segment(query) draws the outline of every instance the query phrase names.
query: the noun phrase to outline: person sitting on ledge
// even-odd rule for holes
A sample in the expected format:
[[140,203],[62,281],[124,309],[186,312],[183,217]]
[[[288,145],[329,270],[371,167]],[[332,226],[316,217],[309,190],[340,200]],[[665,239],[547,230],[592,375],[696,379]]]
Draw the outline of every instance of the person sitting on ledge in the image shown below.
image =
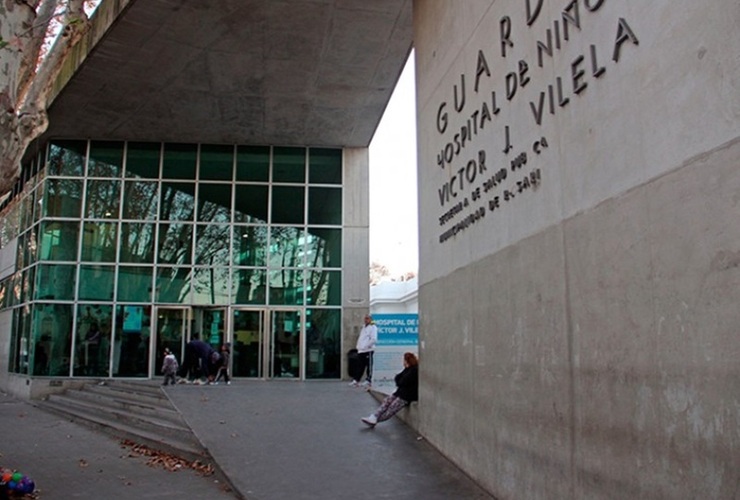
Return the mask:
[[370,415],[361,419],[366,424],[373,428],[378,423],[389,419],[403,408],[407,406],[412,402],[418,400],[418,358],[412,352],[406,352],[403,356],[403,361],[404,369],[394,377],[397,389],[393,394],[386,397],[376,411]]

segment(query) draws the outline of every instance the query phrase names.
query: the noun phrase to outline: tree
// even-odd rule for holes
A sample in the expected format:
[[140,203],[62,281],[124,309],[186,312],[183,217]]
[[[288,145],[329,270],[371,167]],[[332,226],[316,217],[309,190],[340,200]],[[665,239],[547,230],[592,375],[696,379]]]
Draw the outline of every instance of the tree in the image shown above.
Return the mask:
[[0,195],[7,193],[13,186],[21,171],[21,161],[28,145],[45,131],[48,125],[47,110],[48,100],[52,87],[61,70],[67,54],[91,27],[84,7],[93,8],[99,0],[8,0],[0,2]]
[[370,285],[377,285],[386,278],[390,277],[390,270],[384,265],[377,262],[372,262],[370,268]]

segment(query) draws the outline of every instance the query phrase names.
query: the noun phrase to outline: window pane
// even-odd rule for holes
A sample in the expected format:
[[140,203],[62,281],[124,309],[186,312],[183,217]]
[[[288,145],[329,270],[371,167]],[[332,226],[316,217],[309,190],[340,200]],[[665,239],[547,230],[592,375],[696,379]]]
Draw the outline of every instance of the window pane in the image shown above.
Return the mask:
[[234,155],[234,147],[222,145],[201,145],[201,152],[200,171],[199,175],[201,180],[227,180],[231,182],[232,178]]
[[342,149],[329,149],[313,148],[309,150],[309,182],[313,184],[342,184]]
[[149,349],[149,340],[151,332],[151,308],[137,305],[120,305],[116,308],[115,331],[115,345],[113,353],[113,377],[148,377]]
[[4,248],[13,240],[18,237],[19,229],[19,206],[16,205],[9,208],[8,211],[4,217],[0,218],[0,247]]
[[45,201],[43,202],[44,214],[49,217],[70,217],[79,218],[81,213],[82,189],[83,185],[81,180],[73,179],[45,179],[46,186]]
[[105,141],[92,141],[90,148],[90,157],[88,167],[88,177],[121,178],[123,160],[123,142]]
[[13,317],[11,331],[11,340],[9,362],[9,371],[15,373],[28,373],[29,369],[30,343],[30,337],[28,327],[24,332],[24,324],[30,324],[30,311],[26,308],[18,308],[12,311]]
[[267,239],[267,228],[264,226],[234,226],[233,254],[233,263],[236,265],[262,267],[266,265]]
[[150,302],[152,297],[152,287],[153,267],[138,267],[118,266],[117,300],[131,302]]
[[159,302],[181,304],[190,304],[191,300],[190,284],[192,269],[188,267],[166,267],[157,269],[155,289],[155,301]]
[[75,361],[73,375],[78,376],[108,377],[109,371],[112,315],[113,307],[105,305],[79,304],[78,313],[76,340]]
[[20,204],[21,208],[21,225],[20,227],[21,231],[25,231],[32,223],[33,218],[34,202],[34,193],[32,192],[23,198]]
[[263,269],[235,269],[232,284],[232,302],[236,304],[257,304],[264,305],[266,302],[266,271]]
[[126,177],[138,178],[157,179],[159,175],[160,155],[161,147],[160,143],[140,143],[132,142],[127,145],[126,164]]
[[211,266],[215,265],[228,266],[230,261],[229,254],[229,243],[230,229],[229,225],[223,224],[200,224],[196,226],[195,265],[207,265]]
[[305,239],[304,234],[299,228],[289,227],[272,227],[271,234],[269,256],[269,267],[274,268],[303,266],[304,262],[304,244]]
[[40,249],[39,260],[56,261],[77,261],[77,252],[80,223],[73,222],[47,221],[41,223],[41,227],[39,247]]
[[203,222],[230,222],[231,218],[231,184],[206,184],[200,183],[198,190],[198,221]]
[[21,302],[24,303],[30,301],[32,297],[33,285],[35,278],[36,267],[35,266],[22,271],[22,281]]
[[305,191],[304,187],[280,186],[273,186],[272,191],[272,223],[293,223],[302,224],[304,221],[304,201]]
[[87,300],[108,301],[113,300],[114,284],[115,267],[108,266],[80,265],[80,276],[78,296],[80,300]]
[[228,268],[220,267],[211,267],[207,268],[198,268],[194,270],[193,287],[193,304],[206,305],[228,304],[229,300],[230,285]]
[[84,222],[83,229],[83,238],[81,252],[81,260],[93,262],[114,262],[116,257],[117,241],[117,223],[113,222]]
[[38,257],[38,237],[37,233],[40,229],[40,225],[36,225],[29,230],[26,234],[26,242],[25,257],[26,261],[25,265],[32,265],[37,261]]
[[341,358],[340,351],[341,333],[341,309],[307,309],[306,314],[306,378],[341,378],[340,362]]
[[160,224],[159,229],[159,246],[157,259],[158,263],[173,264],[190,264],[193,245],[192,243],[193,231],[193,226],[188,224]]
[[283,147],[275,147],[273,150],[273,182],[305,183],[305,168],[306,152],[305,148]]
[[313,267],[329,267],[338,268],[342,266],[341,243],[341,229],[309,228],[308,232],[306,253],[308,261],[306,266]]
[[43,205],[45,200],[46,182],[42,181],[37,185],[35,193],[34,213],[33,223],[35,223],[40,220],[44,213],[44,209]]
[[39,265],[37,269],[36,279],[35,300],[73,300],[74,296],[76,279],[76,265],[66,265],[56,264],[54,265]]
[[20,269],[24,268],[27,264],[27,249],[28,247],[27,242],[28,234],[27,232],[20,235],[18,239],[18,243],[15,252],[15,257],[16,269]]
[[267,182],[269,179],[269,147],[255,146],[239,146],[237,150],[237,160],[236,181],[258,181]]
[[64,304],[35,304],[33,309],[34,313],[34,336],[35,344],[33,350],[34,355],[33,363],[35,375],[64,376],[70,376],[70,360],[72,344],[73,306]]
[[342,221],[342,191],[338,188],[309,187],[309,201],[308,224],[341,225]]
[[152,263],[154,250],[154,233],[155,225],[152,223],[149,224],[145,223],[121,223],[121,245],[119,261],[126,263]]
[[126,181],[124,185],[123,208],[122,219],[145,220],[154,220],[157,214],[158,196],[158,183],[154,182],[134,181]]
[[83,175],[85,160],[87,145],[87,141],[73,141],[61,140],[52,142],[50,147],[48,169],[49,175],[68,176],[73,176],[78,177]]
[[9,287],[11,282],[10,277],[7,278],[0,281],[0,309],[6,309],[9,305]]
[[341,271],[312,270],[308,272],[307,296],[306,300],[308,305],[341,305]]
[[266,223],[268,215],[268,185],[235,185],[235,199],[234,218],[235,222],[252,223]]
[[191,183],[162,183],[160,207],[160,220],[183,221],[192,221],[194,217],[195,199],[195,184]]
[[303,281],[303,271],[296,269],[284,269],[269,271],[269,300],[271,305],[304,305],[303,292],[304,288]]
[[9,306],[11,307],[20,304],[21,295],[22,279],[22,272],[15,272],[10,279],[10,286],[11,292],[9,298]]
[[197,146],[193,144],[165,144],[164,147],[162,179],[179,179],[196,180],[196,168]]
[[114,180],[87,180],[87,193],[85,214],[86,218],[115,219],[119,218],[120,194],[121,182]]

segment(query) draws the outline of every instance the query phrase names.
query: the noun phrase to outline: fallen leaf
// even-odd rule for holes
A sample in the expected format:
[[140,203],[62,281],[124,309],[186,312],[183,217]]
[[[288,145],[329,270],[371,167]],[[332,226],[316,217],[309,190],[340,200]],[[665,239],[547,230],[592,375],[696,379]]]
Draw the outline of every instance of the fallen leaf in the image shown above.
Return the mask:
[[214,467],[210,464],[204,464],[197,460],[192,462],[186,460],[175,455],[150,448],[144,445],[134,443],[128,440],[121,440],[122,444],[131,448],[130,456],[143,456],[150,457],[145,464],[151,467],[158,467],[175,473],[183,468],[189,468],[204,476],[212,475],[215,471]]

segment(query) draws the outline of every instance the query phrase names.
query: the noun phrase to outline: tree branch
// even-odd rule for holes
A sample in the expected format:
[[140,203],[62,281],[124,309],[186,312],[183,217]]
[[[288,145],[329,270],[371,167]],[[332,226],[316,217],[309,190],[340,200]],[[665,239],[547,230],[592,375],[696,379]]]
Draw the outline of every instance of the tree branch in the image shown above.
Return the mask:
[[22,61],[19,69],[18,86],[19,91],[18,95],[21,101],[24,100],[31,82],[35,76],[40,62],[42,48],[49,32],[49,25],[51,21],[55,17],[55,13],[58,3],[56,0],[37,0],[38,10],[34,10],[35,19],[42,22],[34,22],[32,26],[23,37],[28,39],[28,43],[24,44]]

